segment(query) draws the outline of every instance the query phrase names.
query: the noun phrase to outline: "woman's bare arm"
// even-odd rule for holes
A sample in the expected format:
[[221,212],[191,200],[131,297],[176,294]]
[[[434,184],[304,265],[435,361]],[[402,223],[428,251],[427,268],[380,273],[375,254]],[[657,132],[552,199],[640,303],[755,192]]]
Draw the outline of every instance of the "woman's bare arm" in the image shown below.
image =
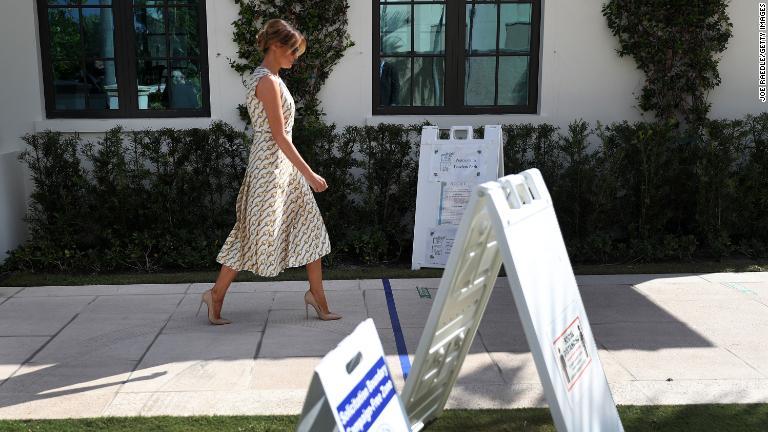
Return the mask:
[[321,192],[327,189],[327,184],[325,179],[312,171],[311,169],[301,156],[291,141],[285,133],[279,84],[276,78],[269,76],[265,79],[261,79],[257,85],[256,90],[256,96],[263,104],[273,138],[280,149],[306,180],[312,189],[316,192]]
[[271,76],[267,76],[259,81],[256,88],[256,96],[263,104],[271,131],[273,137],[278,146],[304,177],[307,178],[314,173],[304,160],[286,134],[284,126],[284,119],[282,113],[282,104],[280,98],[280,90],[278,80]]

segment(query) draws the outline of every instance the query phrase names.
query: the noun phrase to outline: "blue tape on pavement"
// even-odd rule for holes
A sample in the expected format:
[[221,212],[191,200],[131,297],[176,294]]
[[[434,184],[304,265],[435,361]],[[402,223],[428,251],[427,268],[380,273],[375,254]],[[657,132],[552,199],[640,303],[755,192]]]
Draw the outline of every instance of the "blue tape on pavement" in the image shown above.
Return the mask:
[[392,291],[390,283],[388,279],[384,278],[382,279],[388,308],[396,345],[400,361],[404,380],[408,376],[411,367],[410,360],[408,356],[407,350],[400,324]]

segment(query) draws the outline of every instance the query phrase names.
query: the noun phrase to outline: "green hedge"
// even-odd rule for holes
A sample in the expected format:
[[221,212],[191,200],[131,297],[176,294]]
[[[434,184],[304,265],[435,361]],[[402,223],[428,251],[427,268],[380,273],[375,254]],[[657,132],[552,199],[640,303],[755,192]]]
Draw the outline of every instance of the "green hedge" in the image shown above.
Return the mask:
[[23,136],[28,148],[20,157],[30,168],[35,187],[27,217],[30,233],[29,240],[10,255],[4,267],[32,271],[83,271],[96,272],[118,270],[154,271],[169,268],[195,268],[209,266],[234,222],[234,205],[247,157],[247,140],[244,134],[223,123],[214,123],[207,129],[145,131],[126,133],[120,128],[111,129],[96,143],[85,143],[78,137],[49,131]]
[[[764,228],[768,220],[768,113],[739,120],[723,120],[707,121],[699,136],[689,136],[670,125],[640,122],[590,126],[582,121],[572,122],[564,134],[549,125],[513,125],[505,127],[505,171],[510,174],[533,166],[540,169],[550,189],[563,233],[573,261],[583,263],[642,261],[685,260],[695,257],[720,258],[736,254],[751,257],[765,257],[768,253],[768,232]],[[597,144],[587,145],[592,138]]]
[[[592,126],[577,120],[563,131],[549,124],[504,125],[504,163],[507,174],[533,167],[540,168],[550,189],[565,240],[574,263],[680,260],[733,256],[766,257],[768,251],[768,159],[768,114],[736,120],[708,121],[700,136],[687,136],[672,126],[656,123],[618,123]],[[4,270],[99,272],[121,270],[147,271],[214,268],[215,257],[234,222],[235,200],[247,161],[248,135],[220,122],[203,129],[126,132],[116,127],[95,143],[52,131],[23,136],[28,148],[20,157],[30,167],[35,186],[27,219],[30,230],[29,241],[9,254]],[[329,190],[316,196],[329,231],[334,252],[325,258],[325,264],[409,262],[415,202],[420,125],[349,126],[341,130],[310,117],[299,118],[293,140],[312,167],[329,181]]]

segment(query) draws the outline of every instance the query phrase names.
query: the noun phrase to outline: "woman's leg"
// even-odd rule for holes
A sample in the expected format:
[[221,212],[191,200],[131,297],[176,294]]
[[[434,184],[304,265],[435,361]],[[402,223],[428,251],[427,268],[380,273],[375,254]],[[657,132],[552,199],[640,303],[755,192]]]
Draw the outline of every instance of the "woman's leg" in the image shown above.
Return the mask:
[[214,285],[211,291],[212,299],[214,303],[214,312],[217,319],[221,318],[221,310],[223,305],[223,301],[226,293],[231,284],[237,276],[238,271],[225,265],[222,265],[220,272]]
[[307,264],[306,266],[308,278],[312,295],[323,313],[327,314],[329,310],[324,292],[322,281],[322,263],[320,258]]

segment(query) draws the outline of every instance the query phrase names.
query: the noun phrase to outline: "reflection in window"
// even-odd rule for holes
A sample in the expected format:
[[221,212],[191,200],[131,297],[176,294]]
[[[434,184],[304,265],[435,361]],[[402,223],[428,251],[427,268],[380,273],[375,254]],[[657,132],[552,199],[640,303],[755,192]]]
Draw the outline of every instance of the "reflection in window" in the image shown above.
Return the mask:
[[444,1],[436,1],[431,4],[422,4],[406,2],[380,4],[379,106],[440,106],[444,104],[445,44],[445,20],[446,6]]
[[210,115],[209,111],[205,38],[205,3],[196,0],[37,0],[44,68],[46,107],[48,117],[163,117],[183,115],[198,116]]
[[134,0],[134,28],[136,36],[137,56],[137,90],[138,106],[140,110],[195,109],[202,107],[202,86],[199,70],[199,60],[200,52],[197,7],[194,3],[175,0]]
[[473,1],[466,4],[466,53],[464,87],[464,103],[468,106],[485,106],[526,105],[528,101],[528,84],[530,49],[530,30],[532,14],[532,5],[528,3],[479,4]]
[[110,91],[117,85],[114,56],[114,24],[110,0],[91,0],[69,5],[65,2],[55,2],[47,11],[50,35],[49,49],[52,68],[54,105],[56,109],[67,110],[77,110],[94,109],[103,110],[119,108],[117,93]]

